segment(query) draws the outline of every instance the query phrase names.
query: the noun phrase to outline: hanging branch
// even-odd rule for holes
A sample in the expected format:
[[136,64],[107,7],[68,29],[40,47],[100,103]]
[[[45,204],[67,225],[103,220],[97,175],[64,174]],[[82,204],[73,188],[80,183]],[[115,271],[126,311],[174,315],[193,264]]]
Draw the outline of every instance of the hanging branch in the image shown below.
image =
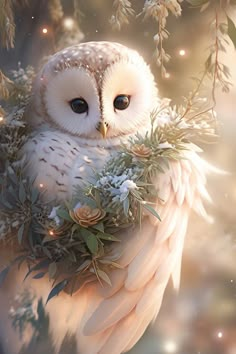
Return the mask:
[[26,0],[1,0],[0,3],[0,42],[2,46],[3,47],[7,49],[14,48],[15,30],[15,24],[13,11],[13,7],[15,4],[24,6],[27,5],[28,1]]
[[210,53],[205,63],[205,70],[208,75],[212,80],[212,99],[215,107],[216,101],[216,97],[215,97],[217,85],[221,87],[223,92],[229,92],[230,87],[233,84],[229,81],[231,76],[228,67],[220,61],[220,53],[226,52],[225,45],[229,45],[228,38],[228,27],[226,23],[219,21],[219,9],[216,7],[214,19],[211,25],[213,29],[214,37],[214,42],[209,48]]
[[77,21],[78,22],[79,22],[81,17],[84,16],[80,9],[79,2],[79,0],[73,0],[74,12],[74,17]]
[[0,3],[0,35],[2,46],[7,49],[13,48],[14,46],[15,30],[15,25],[12,6],[13,6],[13,4],[11,0],[2,0]]
[[52,44],[53,52],[60,50],[66,46],[70,46],[78,43],[82,40],[84,36],[79,26],[79,19],[82,14],[79,7],[79,0],[73,0],[74,13],[72,17],[65,18],[62,4],[60,0],[49,0],[48,5],[49,12],[53,26],[53,31],[51,31]]
[[62,19],[64,15],[63,9],[62,7],[61,0],[50,0],[48,3],[48,7],[49,13],[53,23],[56,24],[58,24]]
[[[2,71],[0,69],[0,99],[4,100],[8,100],[8,99],[10,95],[10,90],[14,84],[13,83],[8,77],[4,75]],[[1,116],[1,111],[0,114]]]
[[112,26],[112,28],[119,31],[124,24],[129,24],[129,21],[130,17],[134,16],[135,12],[132,8],[131,2],[127,0],[115,0],[113,3],[114,14],[111,16],[110,21],[109,21]]
[[145,1],[143,9],[140,15],[144,13],[144,20],[152,18],[157,22],[158,26],[158,32],[154,36],[154,40],[156,47],[154,53],[154,57],[157,65],[161,67],[161,71],[163,78],[166,73],[165,65],[170,59],[170,55],[166,53],[165,49],[163,48],[163,44],[164,40],[168,39],[169,33],[166,28],[167,18],[169,16],[169,12],[173,14],[174,16],[179,17],[181,14],[182,9],[179,3],[181,1],[173,0],[172,1],[166,0],[153,0],[149,1]]

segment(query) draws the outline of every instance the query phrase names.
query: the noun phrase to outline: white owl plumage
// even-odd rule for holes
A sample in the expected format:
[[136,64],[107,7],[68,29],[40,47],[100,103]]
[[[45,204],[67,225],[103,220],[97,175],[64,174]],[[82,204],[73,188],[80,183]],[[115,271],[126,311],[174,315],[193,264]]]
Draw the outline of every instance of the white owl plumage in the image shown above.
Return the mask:
[[[157,91],[152,74],[140,55],[136,52],[116,43],[104,42],[90,42],[69,48],[53,56],[40,72],[36,82],[34,97],[29,113],[30,122],[34,127],[36,133],[34,137],[25,147],[26,159],[31,165],[31,171],[37,173],[37,183],[47,186],[48,195],[52,193],[60,199],[70,196],[73,190],[73,186],[79,183],[84,177],[87,181],[93,170],[101,168],[112,150],[119,146],[121,141],[127,141],[128,137],[141,130],[146,133],[150,123],[149,115],[157,104]],[[80,114],[73,112],[70,102],[76,99],[83,99],[87,104],[87,110]],[[125,109],[115,109],[114,100],[121,95],[129,99],[129,106]],[[103,138],[100,131],[106,129],[106,139]]]
[[[138,53],[117,43],[105,42],[89,42],[68,48],[54,55],[45,65],[36,79],[33,98],[27,113],[29,122],[35,131],[21,151],[28,163],[28,174],[36,176],[36,184],[45,186],[49,198],[64,200],[72,196],[74,186],[91,180],[94,172],[102,168],[110,155],[114,153],[121,143],[126,143],[129,137],[137,133],[144,133],[150,129],[150,113],[160,104],[154,79],[149,68]],[[149,324],[158,314],[166,286],[171,275],[176,289],[179,285],[182,250],[191,208],[206,218],[206,213],[202,203],[202,198],[208,198],[205,175],[212,167],[199,157],[197,147],[193,146],[185,154],[186,159],[171,162],[169,170],[161,175],[154,181],[160,197],[156,203],[156,208],[161,217],[161,222],[150,217],[145,219],[141,231],[133,230],[125,231],[120,237],[123,241],[114,247],[111,255],[122,254],[118,261],[121,268],[112,270],[110,275],[112,286],[106,285],[102,288],[98,282],[85,283],[73,296],[62,293],[47,305],[55,347],[59,348],[67,332],[76,335],[79,354],[118,354],[128,351],[139,339]],[[50,290],[50,284],[42,279],[40,288],[35,282],[29,281],[39,296],[46,297]],[[0,300],[9,305],[10,299],[21,282],[18,275],[13,285],[9,285],[8,300],[0,293]],[[17,348],[11,343],[11,353],[17,353]],[[7,321],[7,313],[1,317]]]

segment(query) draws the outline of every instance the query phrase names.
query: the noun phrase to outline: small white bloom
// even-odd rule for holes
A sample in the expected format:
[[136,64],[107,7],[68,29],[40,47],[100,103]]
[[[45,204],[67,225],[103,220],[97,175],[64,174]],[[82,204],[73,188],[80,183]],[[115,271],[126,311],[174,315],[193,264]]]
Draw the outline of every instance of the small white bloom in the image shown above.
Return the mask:
[[74,206],[74,210],[75,210],[82,207],[82,204],[80,202],[76,202],[78,203]]
[[158,43],[160,39],[158,32],[157,34],[155,34],[153,38],[155,42],[157,42]]
[[157,119],[157,123],[159,127],[160,126],[162,127],[169,123],[170,123],[171,120],[170,115],[168,115],[163,113],[159,115]]
[[97,181],[102,185],[105,185],[108,181],[108,177],[106,176],[103,177],[99,179],[101,180]]
[[12,316],[15,314],[15,310],[13,306],[11,306],[9,311],[9,315]]
[[182,119],[179,123],[178,125],[180,127],[178,128],[185,129],[189,128],[189,125],[186,121]]
[[126,180],[127,176],[126,174],[118,176],[113,176],[112,181],[111,180],[112,184],[114,184],[116,186],[117,186],[122,183],[122,182]]
[[126,193],[130,190],[133,190],[138,188],[136,184],[136,183],[131,180],[127,180],[123,182],[119,189],[120,193],[122,194]]
[[173,146],[173,145],[167,142],[163,142],[165,143],[160,143],[158,146],[158,148],[163,149],[172,148]]
[[60,223],[60,219],[57,214],[57,210],[61,207],[58,206],[57,207],[53,207],[50,214],[48,216],[49,219],[53,219],[55,221],[56,225],[59,225]]

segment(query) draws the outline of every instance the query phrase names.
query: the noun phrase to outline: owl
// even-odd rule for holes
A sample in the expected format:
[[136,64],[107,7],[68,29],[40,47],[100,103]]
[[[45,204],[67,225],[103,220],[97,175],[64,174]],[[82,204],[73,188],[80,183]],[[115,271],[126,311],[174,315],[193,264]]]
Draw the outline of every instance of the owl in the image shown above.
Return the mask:
[[[27,162],[27,174],[35,177],[35,184],[46,189],[45,197],[59,202],[71,199],[75,186],[93,181],[94,172],[99,172],[110,157],[124,144],[138,132],[144,134],[150,130],[150,114],[161,104],[154,78],[149,67],[137,52],[120,44],[111,42],[89,42],[70,47],[53,55],[44,66],[36,78],[32,100],[27,111],[27,118],[33,132],[20,153]],[[96,281],[83,284],[73,296],[63,293],[47,304],[53,338],[56,352],[67,334],[76,335],[78,354],[119,354],[129,351],[140,338],[151,321],[155,320],[161,305],[167,282],[172,278],[175,289],[179,287],[182,251],[191,208],[203,216],[207,216],[201,200],[210,198],[205,187],[206,181],[205,174],[211,170],[210,165],[199,157],[199,149],[193,145],[184,152],[185,159],[170,162],[169,169],[159,175],[154,182],[159,197],[155,204],[162,221],[146,217],[141,230],[126,230],[119,236],[122,242],[114,245],[111,254],[122,254],[117,262],[121,266],[110,271],[111,286],[107,285],[102,286]],[[38,296],[45,299],[50,291],[49,280],[29,281],[23,285],[18,272],[14,281],[4,295],[0,293],[0,300],[7,310],[15,290],[22,286],[33,287]],[[7,335],[2,338],[3,345],[13,354],[17,353],[20,345],[15,338],[6,343],[6,338],[11,338],[9,320],[6,312],[2,311],[4,331],[8,330]]]

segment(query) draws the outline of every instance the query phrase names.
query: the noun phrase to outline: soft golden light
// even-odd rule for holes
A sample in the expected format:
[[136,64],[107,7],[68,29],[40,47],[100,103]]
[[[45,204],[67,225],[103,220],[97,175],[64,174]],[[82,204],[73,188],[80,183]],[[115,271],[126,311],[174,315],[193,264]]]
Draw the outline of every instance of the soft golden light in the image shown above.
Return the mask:
[[185,56],[186,54],[186,50],[184,49],[180,49],[179,52],[180,57],[181,56]]
[[43,34],[47,34],[48,33],[48,29],[47,28],[43,28],[42,31]]
[[171,73],[166,72],[164,76],[166,79],[169,79],[171,75],[169,74]]
[[178,348],[177,349],[177,345],[174,341],[170,340],[165,343],[164,344],[164,351],[167,353],[174,353],[176,352]]
[[53,230],[50,230],[49,233],[50,236],[54,236],[54,234]]
[[222,332],[218,332],[217,336],[220,340],[223,336],[223,333]]
[[2,122],[4,118],[1,116],[0,117],[0,122]]
[[72,30],[74,26],[75,23],[73,19],[69,17],[67,18],[65,18],[63,22],[63,24],[65,28],[65,29],[70,30]]

